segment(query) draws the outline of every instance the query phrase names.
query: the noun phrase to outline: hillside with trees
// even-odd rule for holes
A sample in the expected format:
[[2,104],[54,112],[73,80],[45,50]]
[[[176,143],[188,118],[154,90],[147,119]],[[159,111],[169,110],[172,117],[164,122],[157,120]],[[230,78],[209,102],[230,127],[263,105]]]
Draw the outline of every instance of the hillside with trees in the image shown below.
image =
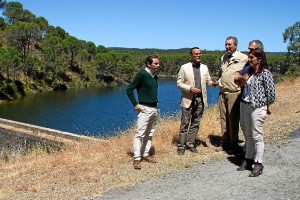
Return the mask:
[[[176,76],[181,64],[189,61],[188,53],[189,49],[171,49],[167,50],[153,49],[111,48],[107,48],[102,45],[96,45],[91,41],[85,41],[75,37],[66,32],[62,27],[55,27],[48,23],[47,19],[41,16],[38,17],[28,10],[24,9],[22,4],[18,2],[8,2],[0,0],[0,8],[3,17],[0,17],[0,100],[12,100],[28,94],[51,90],[64,90],[75,87],[88,87],[93,85],[104,86],[111,86],[127,84],[133,77],[144,65],[144,60],[147,55],[154,54],[158,55],[161,59],[161,75],[168,76]],[[288,56],[281,52],[266,54],[272,71],[283,74],[287,72],[293,74],[299,65],[299,61],[295,64],[295,55],[299,55],[299,22],[297,22],[297,32],[293,36],[290,30],[286,30],[284,40],[291,42],[291,49],[288,49]],[[204,49],[202,60],[211,69],[211,74],[215,74],[220,65],[220,58],[224,51],[209,51]],[[297,47],[298,51],[292,51]],[[298,43],[294,44],[295,39]]]

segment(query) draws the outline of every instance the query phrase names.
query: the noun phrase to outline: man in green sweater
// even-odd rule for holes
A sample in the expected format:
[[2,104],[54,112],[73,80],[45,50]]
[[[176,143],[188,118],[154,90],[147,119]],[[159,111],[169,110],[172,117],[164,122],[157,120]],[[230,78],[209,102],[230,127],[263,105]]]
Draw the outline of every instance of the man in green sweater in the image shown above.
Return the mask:
[[[146,68],[141,70],[135,77],[131,83],[127,86],[126,92],[135,110],[138,114],[137,125],[137,130],[134,138],[133,147],[134,154],[133,157],[134,158],[133,163],[134,169],[141,169],[141,162],[142,160],[146,162],[155,163],[156,161],[153,156],[150,156],[149,153],[151,146],[152,137],[155,130],[155,126],[158,114],[158,110],[157,106],[158,102],[157,93],[158,88],[157,77],[156,73],[159,67],[159,58],[156,56],[148,56],[145,62]],[[134,90],[137,89],[138,103],[134,95]]]

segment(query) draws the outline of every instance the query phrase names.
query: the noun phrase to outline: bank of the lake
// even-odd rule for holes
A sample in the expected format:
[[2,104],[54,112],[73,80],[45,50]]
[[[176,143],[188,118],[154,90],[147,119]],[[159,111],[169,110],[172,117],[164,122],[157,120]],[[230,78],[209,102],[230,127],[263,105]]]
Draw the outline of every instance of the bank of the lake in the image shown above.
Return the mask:
[[[132,168],[132,142],[134,130],[129,131],[120,136],[96,142],[86,143],[79,146],[52,154],[40,154],[36,152],[19,160],[6,162],[0,162],[0,199],[96,199],[104,192],[118,188],[125,193],[131,190],[130,186],[142,187],[135,184],[159,177],[168,178],[170,174],[178,172],[174,184],[181,185],[190,180],[191,172],[202,173],[208,181],[204,183],[208,193],[210,188],[215,186],[218,181],[218,174],[222,176],[220,183],[234,177],[246,185],[240,189],[247,188],[251,183],[250,177],[247,185],[243,180],[248,180],[249,171],[237,172],[236,168],[239,163],[232,163],[231,157],[215,147],[221,136],[220,129],[219,112],[216,105],[207,111],[201,121],[201,127],[198,135],[199,147],[199,154],[193,154],[188,152],[183,156],[177,156],[175,141],[179,129],[180,119],[163,119],[158,125],[153,140],[155,153],[158,163],[142,163],[142,170],[137,171]],[[290,141],[289,134],[300,128],[300,79],[294,82],[281,83],[276,85],[276,103],[271,106],[272,114],[268,116],[265,124],[266,158],[264,174],[254,180],[263,180],[267,182],[260,184],[264,187],[269,185],[278,186],[279,182],[284,184],[287,189],[290,183],[293,189],[297,181],[278,181],[277,173],[288,173],[292,180],[297,180],[295,168],[289,168],[293,162],[285,163],[288,159],[280,157],[287,155],[294,156],[299,154],[292,154],[293,150],[286,154],[280,154],[280,151],[286,151],[281,146]],[[160,183],[173,184],[171,180],[166,182],[155,182],[154,186]],[[202,193],[202,186],[194,191],[198,194]],[[209,162],[218,158],[222,162]],[[279,186],[278,190],[273,192],[282,192]],[[258,188],[258,192],[263,192],[267,187],[262,191]],[[240,182],[232,183],[233,186]],[[294,149],[300,149],[296,145]],[[211,179],[211,184],[207,185]],[[152,191],[143,189],[142,191]],[[178,198],[178,193],[174,192]],[[245,196],[240,196],[241,200]]]
[[[4,102],[0,104],[0,118],[8,119],[59,130],[83,135],[104,136],[116,134],[133,126],[136,119],[136,114],[125,92],[126,86],[116,86],[114,87],[93,87],[78,89],[71,89],[64,91],[59,91],[45,92],[27,96],[17,100],[9,102]],[[176,78],[159,77],[159,105],[160,113],[161,117],[175,115],[180,111],[180,92],[176,86]],[[218,101],[218,88],[208,88],[208,103],[211,105]]]

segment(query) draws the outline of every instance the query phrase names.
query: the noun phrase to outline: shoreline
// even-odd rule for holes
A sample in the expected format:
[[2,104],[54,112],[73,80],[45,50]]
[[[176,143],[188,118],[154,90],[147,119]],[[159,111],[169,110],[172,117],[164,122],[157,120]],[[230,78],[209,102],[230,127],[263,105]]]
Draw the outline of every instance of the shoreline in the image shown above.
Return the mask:
[[[231,157],[219,149],[218,144],[221,138],[220,130],[219,113],[216,105],[206,111],[201,121],[200,131],[198,135],[199,151],[197,155],[188,152],[182,157],[178,156],[176,150],[176,141],[180,124],[179,120],[175,118],[167,118],[158,124],[153,140],[154,150],[158,163],[154,164],[148,163],[142,163],[142,170],[137,172],[132,166],[132,138],[136,129],[128,130],[121,135],[104,141],[86,143],[52,154],[36,152],[21,159],[5,163],[0,161],[0,180],[0,199],[63,199],[67,197],[71,199],[97,198],[106,192],[125,189],[125,194],[133,188],[139,188],[140,184],[148,180],[159,179],[178,172],[188,171],[194,176],[187,176],[188,179],[179,179],[177,174],[174,184],[185,185],[196,177],[203,175],[208,175],[202,178],[209,182],[212,175],[219,173],[223,166],[228,165],[227,169],[218,176],[223,176],[232,170],[232,174],[228,178],[236,177],[240,180],[244,180],[249,172],[236,174],[236,165],[228,160]],[[271,148],[266,148],[267,152],[272,148],[270,156],[274,156],[273,160],[266,157],[266,162],[278,160],[279,163],[266,163],[266,174],[270,167],[275,167],[275,174],[280,172],[281,161],[285,164],[284,155],[276,153],[295,140],[290,137],[290,133],[300,129],[300,78],[294,82],[279,83],[276,87],[277,94],[275,104],[271,106],[272,114],[267,117],[265,128],[266,145]],[[208,167],[207,172],[203,171],[203,167],[213,164],[217,160],[221,160],[221,166],[214,168]],[[195,187],[193,191],[203,194],[209,193],[210,187],[206,191]],[[257,180],[268,180],[273,174],[259,176]],[[179,187],[168,192],[173,193],[182,191]],[[202,184],[195,183],[188,186],[192,188]],[[290,156],[296,156],[300,155],[293,152]],[[250,179],[249,185],[253,185],[253,179]],[[263,188],[271,183],[262,184]],[[167,182],[163,189],[169,187]],[[217,176],[214,183],[218,183]],[[205,183],[203,187],[210,186]],[[162,181],[158,186],[162,187]],[[198,170],[192,171],[199,166]],[[233,182],[234,186],[239,185]],[[159,191],[159,187],[154,189]],[[221,197],[216,195],[216,199]]]

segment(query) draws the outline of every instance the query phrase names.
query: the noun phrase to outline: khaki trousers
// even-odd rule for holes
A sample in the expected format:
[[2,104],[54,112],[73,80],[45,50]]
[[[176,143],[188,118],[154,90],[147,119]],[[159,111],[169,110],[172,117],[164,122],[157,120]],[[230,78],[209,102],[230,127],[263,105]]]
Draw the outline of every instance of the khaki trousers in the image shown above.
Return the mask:
[[219,108],[220,112],[221,130],[223,135],[222,140],[222,145],[227,148],[234,149],[238,146],[239,123],[240,115],[240,92],[235,92],[233,93],[220,93],[219,96]]
[[137,129],[136,133],[134,137],[133,147],[134,151],[134,157],[133,155],[134,160],[141,160],[141,156],[145,157],[149,155],[150,147],[151,149],[152,137],[153,135],[155,130],[156,120],[157,122],[158,111],[157,107],[150,107],[142,105],[140,105],[140,106],[142,110],[143,111],[138,114],[137,125]]

